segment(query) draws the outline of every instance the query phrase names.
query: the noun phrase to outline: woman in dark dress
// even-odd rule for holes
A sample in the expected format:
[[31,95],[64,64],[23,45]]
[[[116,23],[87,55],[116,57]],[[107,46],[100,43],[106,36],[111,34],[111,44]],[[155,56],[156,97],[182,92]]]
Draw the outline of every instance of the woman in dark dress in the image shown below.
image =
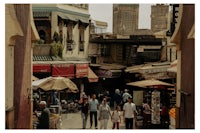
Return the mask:
[[88,100],[85,96],[83,99],[83,103],[81,105],[81,114],[83,122],[83,129],[87,128],[86,127],[88,114],[89,108]]

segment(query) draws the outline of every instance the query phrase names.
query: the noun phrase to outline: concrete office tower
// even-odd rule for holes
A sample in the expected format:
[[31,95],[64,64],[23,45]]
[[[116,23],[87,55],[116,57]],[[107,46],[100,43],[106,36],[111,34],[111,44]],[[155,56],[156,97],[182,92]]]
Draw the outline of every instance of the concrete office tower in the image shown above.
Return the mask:
[[160,31],[165,30],[167,29],[168,21],[169,5],[159,4],[155,4],[157,5],[152,5],[151,8],[151,29],[154,33]]
[[139,9],[139,4],[113,4],[113,32],[114,34],[125,35],[130,35],[134,33],[135,29],[138,29],[138,25]]

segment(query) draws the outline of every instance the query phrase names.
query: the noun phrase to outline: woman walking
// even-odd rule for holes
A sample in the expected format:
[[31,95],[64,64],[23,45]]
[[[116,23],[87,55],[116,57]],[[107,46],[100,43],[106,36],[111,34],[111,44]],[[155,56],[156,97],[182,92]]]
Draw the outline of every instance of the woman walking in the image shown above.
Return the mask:
[[107,129],[108,122],[109,118],[109,114],[111,116],[110,112],[110,108],[108,104],[107,105],[107,101],[106,98],[104,98],[101,105],[100,104],[99,113],[100,127],[100,129]]
[[83,122],[82,120],[83,125],[83,129],[87,128],[86,127],[88,114],[89,109],[89,105],[87,101],[88,100],[85,96],[83,99],[83,103],[81,105],[81,114],[82,118]]
[[120,110],[120,106],[116,106],[116,110],[114,110],[111,117],[113,124],[112,130],[113,128],[114,130],[116,125],[117,129],[119,129],[119,125],[121,121],[121,119],[120,114],[121,116]]

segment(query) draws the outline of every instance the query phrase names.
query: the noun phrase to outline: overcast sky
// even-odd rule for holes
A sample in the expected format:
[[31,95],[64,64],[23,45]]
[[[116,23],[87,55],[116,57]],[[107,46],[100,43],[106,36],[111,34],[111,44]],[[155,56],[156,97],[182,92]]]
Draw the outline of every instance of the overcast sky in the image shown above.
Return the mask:
[[[104,21],[108,23],[108,27],[107,32],[112,32],[112,26],[113,20],[112,22],[113,14],[113,8],[112,10],[113,5],[111,4],[89,4],[89,12],[91,16],[91,18],[95,20]],[[140,4],[139,9],[139,29],[150,29],[151,27],[150,17],[151,11],[151,5],[149,4]]]

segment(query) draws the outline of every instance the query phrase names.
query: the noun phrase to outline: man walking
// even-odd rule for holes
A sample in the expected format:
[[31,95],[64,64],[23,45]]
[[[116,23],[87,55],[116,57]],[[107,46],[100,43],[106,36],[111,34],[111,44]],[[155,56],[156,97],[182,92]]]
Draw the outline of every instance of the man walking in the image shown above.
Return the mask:
[[97,130],[97,125],[98,127],[97,122],[97,112],[99,104],[98,100],[96,99],[96,95],[94,94],[93,93],[92,98],[89,103],[90,117],[90,128],[92,128],[93,122],[93,117],[94,115],[95,123],[95,127]]
[[136,105],[133,103],[132,102],[132,97],[129,97],[128,100],[128,102],[124,104],[123,109],[123,115],[126,129],[133,129],[134,117],[136,121],[136,111],[137,113],[136,109]]

